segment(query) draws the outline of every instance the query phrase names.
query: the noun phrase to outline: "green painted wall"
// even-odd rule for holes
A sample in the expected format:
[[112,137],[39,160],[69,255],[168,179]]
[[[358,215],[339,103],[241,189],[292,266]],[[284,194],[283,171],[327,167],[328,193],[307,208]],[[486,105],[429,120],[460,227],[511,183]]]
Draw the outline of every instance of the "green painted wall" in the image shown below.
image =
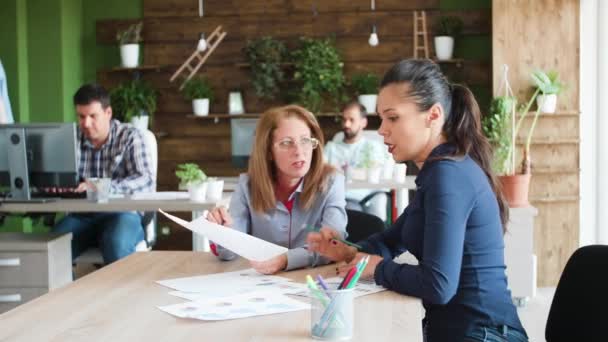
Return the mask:
[[82,32],[83,22],[83,5],[82,0],[62,0],[61,42],[62,48],[62,104],[62,121],[67,122],[75,121],[75,113],[72,98],[72,94],[83,84],[83,36]]
[[0,11],[0,46],[0,55],[7,77],[7,81],[12,110],[16,120],[29,119],[28,83],[27,44],[27,17],[26,2],[18,0],[3,0],[2,5],[2,11]]
[[117,66],[120,64],[119,50],[117,45],[97,45],[96,40],[96,21],[106,19],[118,19],[143,18],[143,0],[108,0],[104,1],[94,0],[83,0],[83,52],[84,81],[89,82],[96,80],[96,71],[101,68]]

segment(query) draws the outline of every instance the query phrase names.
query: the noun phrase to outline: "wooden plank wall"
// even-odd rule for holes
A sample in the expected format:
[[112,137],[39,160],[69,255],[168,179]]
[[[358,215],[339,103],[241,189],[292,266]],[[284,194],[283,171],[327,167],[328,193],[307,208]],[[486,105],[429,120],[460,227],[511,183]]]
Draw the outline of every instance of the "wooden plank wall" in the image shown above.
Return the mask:
[[[142,77],[154,85],[160,92],[158,107],[152,130],[157,134],[159,146],[159,190],[174,190],[178,186],[174,171],[177,164],[185,162],[196,162],[211,176],[233,176],[245,170],[231,166],[230,121],[222,118],[216,124],[213,120],[187,117],[192,112],[191,105],[177,91],[178,85],[169,82],[170,76],[194,50],[200,32],[210,33],[217,25],[222,25],[227,34],[226,38],[199,72],[209,78],[216,91],[216,99],[211,105],[211,113],[221,114],[227,112],[228,92],[232,89],[243,90],[246,113],[260,113],[271,106],[279,103],[257,100],[250,84],[248,69],[236,65],[245,61],[242,50],[247,40],[269,35],[284,40],[291,49],[296,46],[299,37],[335,37],[336,44],[342,56],[346,75],[361,71],[374,72],[381,76],[395,61],[413,56],[413,10],[426,10],[431,36],[435,29],[439,15],[458,15],[464,22],[463,35],[488,35],[491,28],[491,13],[489,9],[460,11],[439,12],[439,0],[417,0],[413,1],[387,0],[377,2],[376,11],[371,12],[369,0],[345,0],[323,1],[299,0],[204,0],[204,17],[198,17],[198,2],[193,0],[144,0],[143,59],[145,65],[159,65],[161,71],[144,71]],[[442,67],[452,80],[487,89],[491,88],[491,61],[465,60],[461,66],[443,63]],[[104,20],[97,23],[97,44],[114,44],[116,30],[124,28],[137,20]],[[99,82],[109,87],[133,76],[127,73],[101,69],[98,73]],[[335,117],[318,117],[326,137],[330,137],[340,129]],[[376,23],[380,40],[379,46],[372,48],[367,43],[372,23]],[[160,248],[191,249],[190,241],[174,242]],[[379,125],[377,117],[369,120],[372,129]],[[325,113],[336,109],[324,108]],[[428,42],[432,50],[432,36]]]
[[[509,64],[510,83],[520,102],[530,97],[532,90],[529,75],[534,68],[558,71],[568,89],[558,97],[558,114],[542,114],[533,137],[531,151],[532,165],[532,175],[530,197],[532,205],[540,210],[535,225],[534,244],[538,262],[538,286],[555,286],[569,257],[579,245],[579,173],[579,23],[579,0],[494,0],[492,9],[494,90],[498,88],[503,63]],[[531,120],[527,120],[522,132],[526,132]]]

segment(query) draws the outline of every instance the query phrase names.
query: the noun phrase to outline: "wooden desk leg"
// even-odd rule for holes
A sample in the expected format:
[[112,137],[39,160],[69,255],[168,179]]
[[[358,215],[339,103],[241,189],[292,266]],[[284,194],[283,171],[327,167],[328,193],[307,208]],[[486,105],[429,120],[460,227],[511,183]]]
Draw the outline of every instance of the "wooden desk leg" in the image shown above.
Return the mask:
[[[207,237],[193,232],[192,240],[193,244],[193,251],[200,251],[209,252],[211,251],[210,246],[209,240]],[[193,211],[192,214],[192,218],[193,220],[201,216],[206,214],[206,211],[200,212],[202,211]]]

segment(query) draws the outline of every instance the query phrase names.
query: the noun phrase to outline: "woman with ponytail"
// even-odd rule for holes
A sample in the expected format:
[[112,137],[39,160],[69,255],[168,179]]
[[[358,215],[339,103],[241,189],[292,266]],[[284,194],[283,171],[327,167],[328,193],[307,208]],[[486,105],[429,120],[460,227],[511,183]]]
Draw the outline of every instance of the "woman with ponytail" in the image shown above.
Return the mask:
[[[376,283],[396,292],[422,299],[426,312],[423,322],[423,331],[426,342],[451,341],[527,341],[526,333],[520,322],[508,288],[505,272],[503,235],[509,212],[495,177],[490,168],[492,155],[490,146],[481,129],[479,108],[473,95],[466,87],[449,83],[436,64],[428,60],[404,60],[393,66],[383,78],[376,108],[382,121],[379,131],[396,162],[413,161],[420,170],[416,180],[417,190],[414,198],[392,227],[361,242],[363,250],[359,252],[352,247],[335,242],[332,238],[340,234],[328,228],[308,235],[309,248],[335,261],[346,261],[337,271],[342,273],[366,255],[372,255],[362,276],[374,279]],[[418,265],[398,264],[392,259],[407,250],[418,259]]]

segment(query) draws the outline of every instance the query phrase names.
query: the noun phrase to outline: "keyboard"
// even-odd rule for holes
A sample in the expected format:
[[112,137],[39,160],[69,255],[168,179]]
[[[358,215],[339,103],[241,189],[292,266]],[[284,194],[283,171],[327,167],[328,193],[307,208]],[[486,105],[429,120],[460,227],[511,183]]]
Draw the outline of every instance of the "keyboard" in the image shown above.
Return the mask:
[[40,189],[32,190],[31,195],[32,198],[50,198],[73,199],[86,199],[86,192],[76,192],[72,189],[63,189],[60,191],[53,189]]

